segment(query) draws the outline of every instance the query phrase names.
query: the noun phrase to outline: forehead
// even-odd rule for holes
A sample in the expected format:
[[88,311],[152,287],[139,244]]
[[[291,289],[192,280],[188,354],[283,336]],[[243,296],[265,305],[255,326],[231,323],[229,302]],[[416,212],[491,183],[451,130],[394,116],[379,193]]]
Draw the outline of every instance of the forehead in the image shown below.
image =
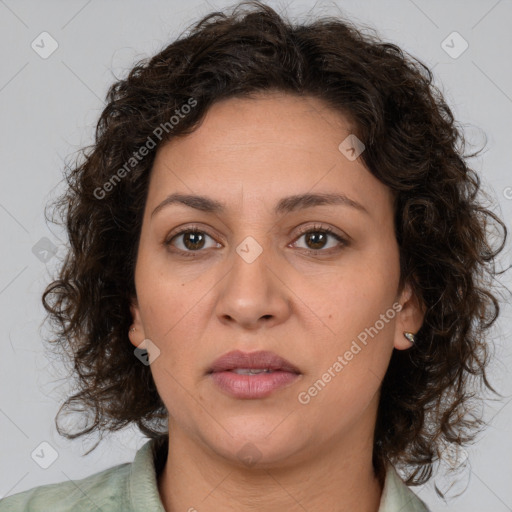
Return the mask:
[[374,203],[389,202],[391,192],[365,168],[360,158],[351,161],[340,151],[339,146],[356,129],[349,119],[326,105],[323,101],[312,97],[301,97],[275,93],[258,95],[253,98],[232,98],[215,103],[208,111],[198,128],[190,134],[173,139],[159,148],[153,166],[148,202],[161,201],[164,195],[174,192],[222,197],[239,197],[243,189],[245,197],[269,198],[275,204],[282,196],[312,192],[341,192],[360,203],[369,203],[363,196],[371,195]]
[[249,98],[230,98],[214,103],[207,112],[203,121],[198,129],[182,139],[178,137],[175,142],[186,139],[188,144],[213,144],[220,149],[250,149],[250,144],[276,144],[313,150],[322,146],[332,146],[340,137],[344,138],[356,128],[347,117],[331,108],[320,99],[308,96],[299,96],[281,93],[258,93]]

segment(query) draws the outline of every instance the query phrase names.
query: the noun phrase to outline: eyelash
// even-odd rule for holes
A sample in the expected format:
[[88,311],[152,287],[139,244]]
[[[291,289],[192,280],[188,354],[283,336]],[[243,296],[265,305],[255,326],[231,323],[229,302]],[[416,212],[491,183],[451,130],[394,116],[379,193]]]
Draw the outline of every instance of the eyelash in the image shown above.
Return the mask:
[[[349,242],[345,239],[336,233],[329,227],[317,226],[307,227],[300,231],[299,236],[295,239],[294,243],[300,239],[303,236],[310,233],[321,233],[334,238],[340,243],[340,248],[348,246]],[[213,237],[207,232],[196,227],[192,226],[193,227],[186,227],[176,233],[170,238],[164,241],[164,245],[170,247],[175,239],[181,235],[188,233],[201,234],[205,234],[213,239]],[[300,249],[307,254],[317,256],[323,253],[329,253],[334,247],[326,250],[322,249],[304,249]],[[186,251],[174,248],[174,250],[179,252],[186,257],[197,257],[199,252],[203,252],[201,248],[195,251],[186,250]]]

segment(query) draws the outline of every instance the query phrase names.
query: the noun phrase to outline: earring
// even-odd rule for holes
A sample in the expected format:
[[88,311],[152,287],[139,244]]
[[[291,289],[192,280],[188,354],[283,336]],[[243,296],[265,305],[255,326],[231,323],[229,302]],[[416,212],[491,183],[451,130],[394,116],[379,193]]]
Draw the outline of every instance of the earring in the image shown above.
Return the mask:
[[135,327],[131,327],[130,330],[130,332],[133,332],[137,329]]
[[410,343],[414,345],[416,341],[416,336],[414,333],[408,332],[403,332],[404,336]]

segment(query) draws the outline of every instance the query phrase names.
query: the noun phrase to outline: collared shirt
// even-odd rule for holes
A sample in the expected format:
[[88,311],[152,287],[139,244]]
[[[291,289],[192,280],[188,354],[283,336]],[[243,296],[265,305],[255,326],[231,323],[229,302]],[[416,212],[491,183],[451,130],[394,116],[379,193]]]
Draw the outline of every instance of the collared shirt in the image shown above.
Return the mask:
[[[0,512],[165,512],[158,490],[157,476],[163,467],[167,453],[162,450],[164,443],[160,440],[154,439],[148,441],[138,450],[132,463],[124,463],[99,472],[83,479],[44,485],[0,499]],[[401,479],[390,464],[386,470],[384,485],[378,512],[430,512],[424,502],[417,497]]]

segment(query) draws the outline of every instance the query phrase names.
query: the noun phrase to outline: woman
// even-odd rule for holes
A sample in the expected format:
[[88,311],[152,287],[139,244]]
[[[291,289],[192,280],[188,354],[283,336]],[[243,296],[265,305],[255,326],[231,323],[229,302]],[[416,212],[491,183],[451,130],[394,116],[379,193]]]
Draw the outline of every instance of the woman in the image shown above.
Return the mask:
[[[69,438],[116,430],[134,422],[149,439],[130,464],[122,464],[80,480],[37,487],[2,500],[0,510],[205,511],[425,511],[428,506],[407,487],[427,482],[444,448],[469,444],[481,422],[468,412],[470,377],[486,384],[487,330],[500,312],[491,288],[495,259],[506,239],[505,224],[480,203],[478,176],[466,165],[460,144],[464,140],[427,67],[392,45],[362,33],[347,21],[330,18],[295,27],[267,6],[253,2],[228,14],[214,13],[197,23],[191,31],[110,87],[107,105],[99,119],[94,147],[68,175],[69,188],[58,204],[64,214],[70,239],[69,254],[57,278],[46,290],[42,301],[59,328],[54,344],[72,353],[81,389],[64,403],[63,410],[84,410],[92,420],[83,430],[60,432]],[[500,247],[491,247],[487,228],[493,222],[504,230]],[[408,474],[403,482],[396,469]]]

